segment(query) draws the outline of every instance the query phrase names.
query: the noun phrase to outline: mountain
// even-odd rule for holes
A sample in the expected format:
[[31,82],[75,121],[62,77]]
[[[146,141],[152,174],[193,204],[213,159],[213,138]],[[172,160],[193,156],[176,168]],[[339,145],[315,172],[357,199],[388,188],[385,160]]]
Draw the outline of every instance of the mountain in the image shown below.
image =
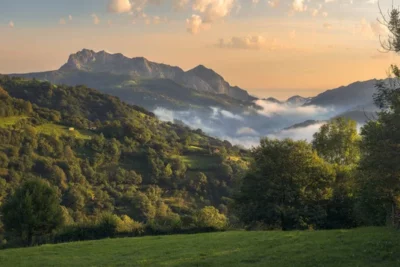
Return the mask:
[[376,79],[361,82],[359,81],[346,86],[342,86],[338,88],[334,89],[328,90],[318,95],[310,100],[306,105],[313,105],[325,107],[334,107],[338,109],[350,109],[359,106],[370,105],[373,101],[373,95],[376,91],[375,85],[377,81]]
[[284,103],[279,100],[273,97],[268,97],[270,98],[264,98],[263,100],[273,103],[279,104],[283,104]]
[[191,77],[199,77],[209,85],[215,93],[228,95],[234,98],[247,101],[250,100],[255,100],[255,98],[249,96],[248,92],[238,87],[237,86],[233,87],[227,82],[221,76],[211,69],[209,69],[202,65],[200,65],[190,70],[186,73]]
[[[154,104],[150,99],[157,100],[159,105],[178,107],[182,105],[207,105],[210,103],[202,103],[201,99],[215,98],[217,102],[231,102],[233,106],[238,105],[238,101],[250,104],[255,98],[249,95],[248,92],[238,87],[233,87],[214,71],[201,65],[186,72],[178,67],[152,62],[142,57],[129,58],[121,54],[111,54],[104,51],[96,52],[87,49],[83,50],[69,56],[67,63],[57,70],[46,72],[22,74],[11,74],[13,76],[46,80],[56,84],[78,85],[83,84],[117,96],[123,99],[130,98],[133,104],[141,104],[147,108],[154,108]],[[176,99],[176,95],[170,95],[170,90],[188,96],[184,99]],[[168,90],[164,87],[168,83]]]
[[306,121],[299,123],[297,123],[289,127],[284,128],[284,130],[289,130],[303,128],[307,127],[312,125],[319,124],[323,123],[325,121],[313,120],[306,120]]
[[306,98],[298,95],[290,97],[286,101],[286,103],[293,106],[301,106],[309,102],[313,98]]

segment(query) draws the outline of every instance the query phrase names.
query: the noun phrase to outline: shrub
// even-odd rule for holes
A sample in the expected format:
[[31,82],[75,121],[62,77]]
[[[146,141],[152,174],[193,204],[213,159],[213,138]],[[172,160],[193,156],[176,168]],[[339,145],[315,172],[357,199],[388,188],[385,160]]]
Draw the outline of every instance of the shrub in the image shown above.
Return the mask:
[[220,213],[219,212],[215,207],[211,206],[207,206],[197,212],[195,222],[196,226],[200,228],[205,228],[210,227],[219,230],[226,228],[228,222],[226,216]]

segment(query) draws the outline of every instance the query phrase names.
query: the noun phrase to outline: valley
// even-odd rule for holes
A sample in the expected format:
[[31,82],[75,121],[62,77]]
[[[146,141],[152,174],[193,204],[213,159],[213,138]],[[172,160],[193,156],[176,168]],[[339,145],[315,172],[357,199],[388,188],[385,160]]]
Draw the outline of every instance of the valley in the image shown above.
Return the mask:
[[256,145],[261,137],[268,136],[279,138],[284,137],[289,137],[297,140],[304,139],[310,140],[312,136],[312,129],[305,127],[287,132],[286,128],[311,120],[325,121],[338,116],[354,119],[362,126],[377,111],[372,98],[377,80],[358,82],[335,89],[328,90],[314,97],[302,97],[297,95],[283,101],[272,98],[259,99],[249,94],[246,90],[231,86],[224,78],[214,71],[202,65],[186,71],[178,67],[151,62],[142,57],[128,58],[121,54],[111,54],[104,51],[97,52],[88,49],[84,49],[70,56],[66,64],[62,66],[58,70],[39,73],[11,74],[16,77],[32,78],[48,81],[55,84],[64,84],[72,86],[83,84],[119,98],[129,104],[138,105],[155,113],[161,120],[169,122],[181,122],[193,129],[201,129],[209,135],[249,148]]

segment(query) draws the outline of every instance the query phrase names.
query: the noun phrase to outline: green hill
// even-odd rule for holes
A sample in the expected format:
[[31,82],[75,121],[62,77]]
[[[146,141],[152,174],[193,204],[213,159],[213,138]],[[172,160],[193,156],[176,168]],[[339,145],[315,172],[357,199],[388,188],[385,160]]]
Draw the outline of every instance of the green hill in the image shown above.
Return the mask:
[[[140,107],[129,105],[112,96],[107,95],[85,86],[58,86],[45,82],[0,76],[0,204],[25,181],[35,177],[45,179],[57,188],[70,223],[84,223],[95,220],[101,214],[107,212],[120,216],[127,215],[139,222],[145,223],[150,221],[165,226],[192,224],[190,219],[183,222],[182,217],[189,218],[197,211],[206,206],[215,206],[227,215],[229,203],[234,183],[247,167],[246,156],[248,152],[233,146],[228,142],[209,137],[200,130],[192,130],[187,127],[159,121],[153,114]],[[231,157],[240,158],[232,162]],[[0,242],[2,233],[0,224]]]
[[254,232],[237,231],[203,234],[114,239],[53,245],[46,245],[32,248],[0,250],[0,265],[4,267],[9,266],[400,266],[400,232],[386,228],[361,228],[351,230],[313,231],[302,231],[284,232],[276,231]]

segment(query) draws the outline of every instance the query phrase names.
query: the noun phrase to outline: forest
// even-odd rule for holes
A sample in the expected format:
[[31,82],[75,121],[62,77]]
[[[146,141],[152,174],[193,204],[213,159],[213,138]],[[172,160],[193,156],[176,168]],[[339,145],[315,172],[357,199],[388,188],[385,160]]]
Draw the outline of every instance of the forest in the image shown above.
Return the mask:
[[[209,211],[225,222],[235,183],[248,167],[248,152],[229,143],[204,135],[201,130],[192,130],[185,126],[161,122],[152,114],[138,107],[125,104],[115,97],[108,96],[83,86],[72,87],[56,86],[46,82],[1,76],[0,81],[0,180],[1,186],[0,203],[7,207],[7,199],[24,188],[23,184],[34,181],[39,188],[46,187],[42,182],[52,186],[60,207],[63,230],[77,233],[70,239],[93,238],[97,235],[94,230],[101,220],[114,220],[127,224],[122,227],[140,233],[144,231],[146,225],[153,231],[165,232],[183,228],[188,229],[214,227],[207,223]],[[32,243],[34,237],[39,238],[37,231],[19,230],[16,239],[13,228],[10,232],[13,240]],[[79,234],[80,229],[87,229],[89,237]],[[3,211],[2,223],[7,220]],[[6,222],[3,228],[8,233]],[[10,237],[3,239],[9,241]]]

